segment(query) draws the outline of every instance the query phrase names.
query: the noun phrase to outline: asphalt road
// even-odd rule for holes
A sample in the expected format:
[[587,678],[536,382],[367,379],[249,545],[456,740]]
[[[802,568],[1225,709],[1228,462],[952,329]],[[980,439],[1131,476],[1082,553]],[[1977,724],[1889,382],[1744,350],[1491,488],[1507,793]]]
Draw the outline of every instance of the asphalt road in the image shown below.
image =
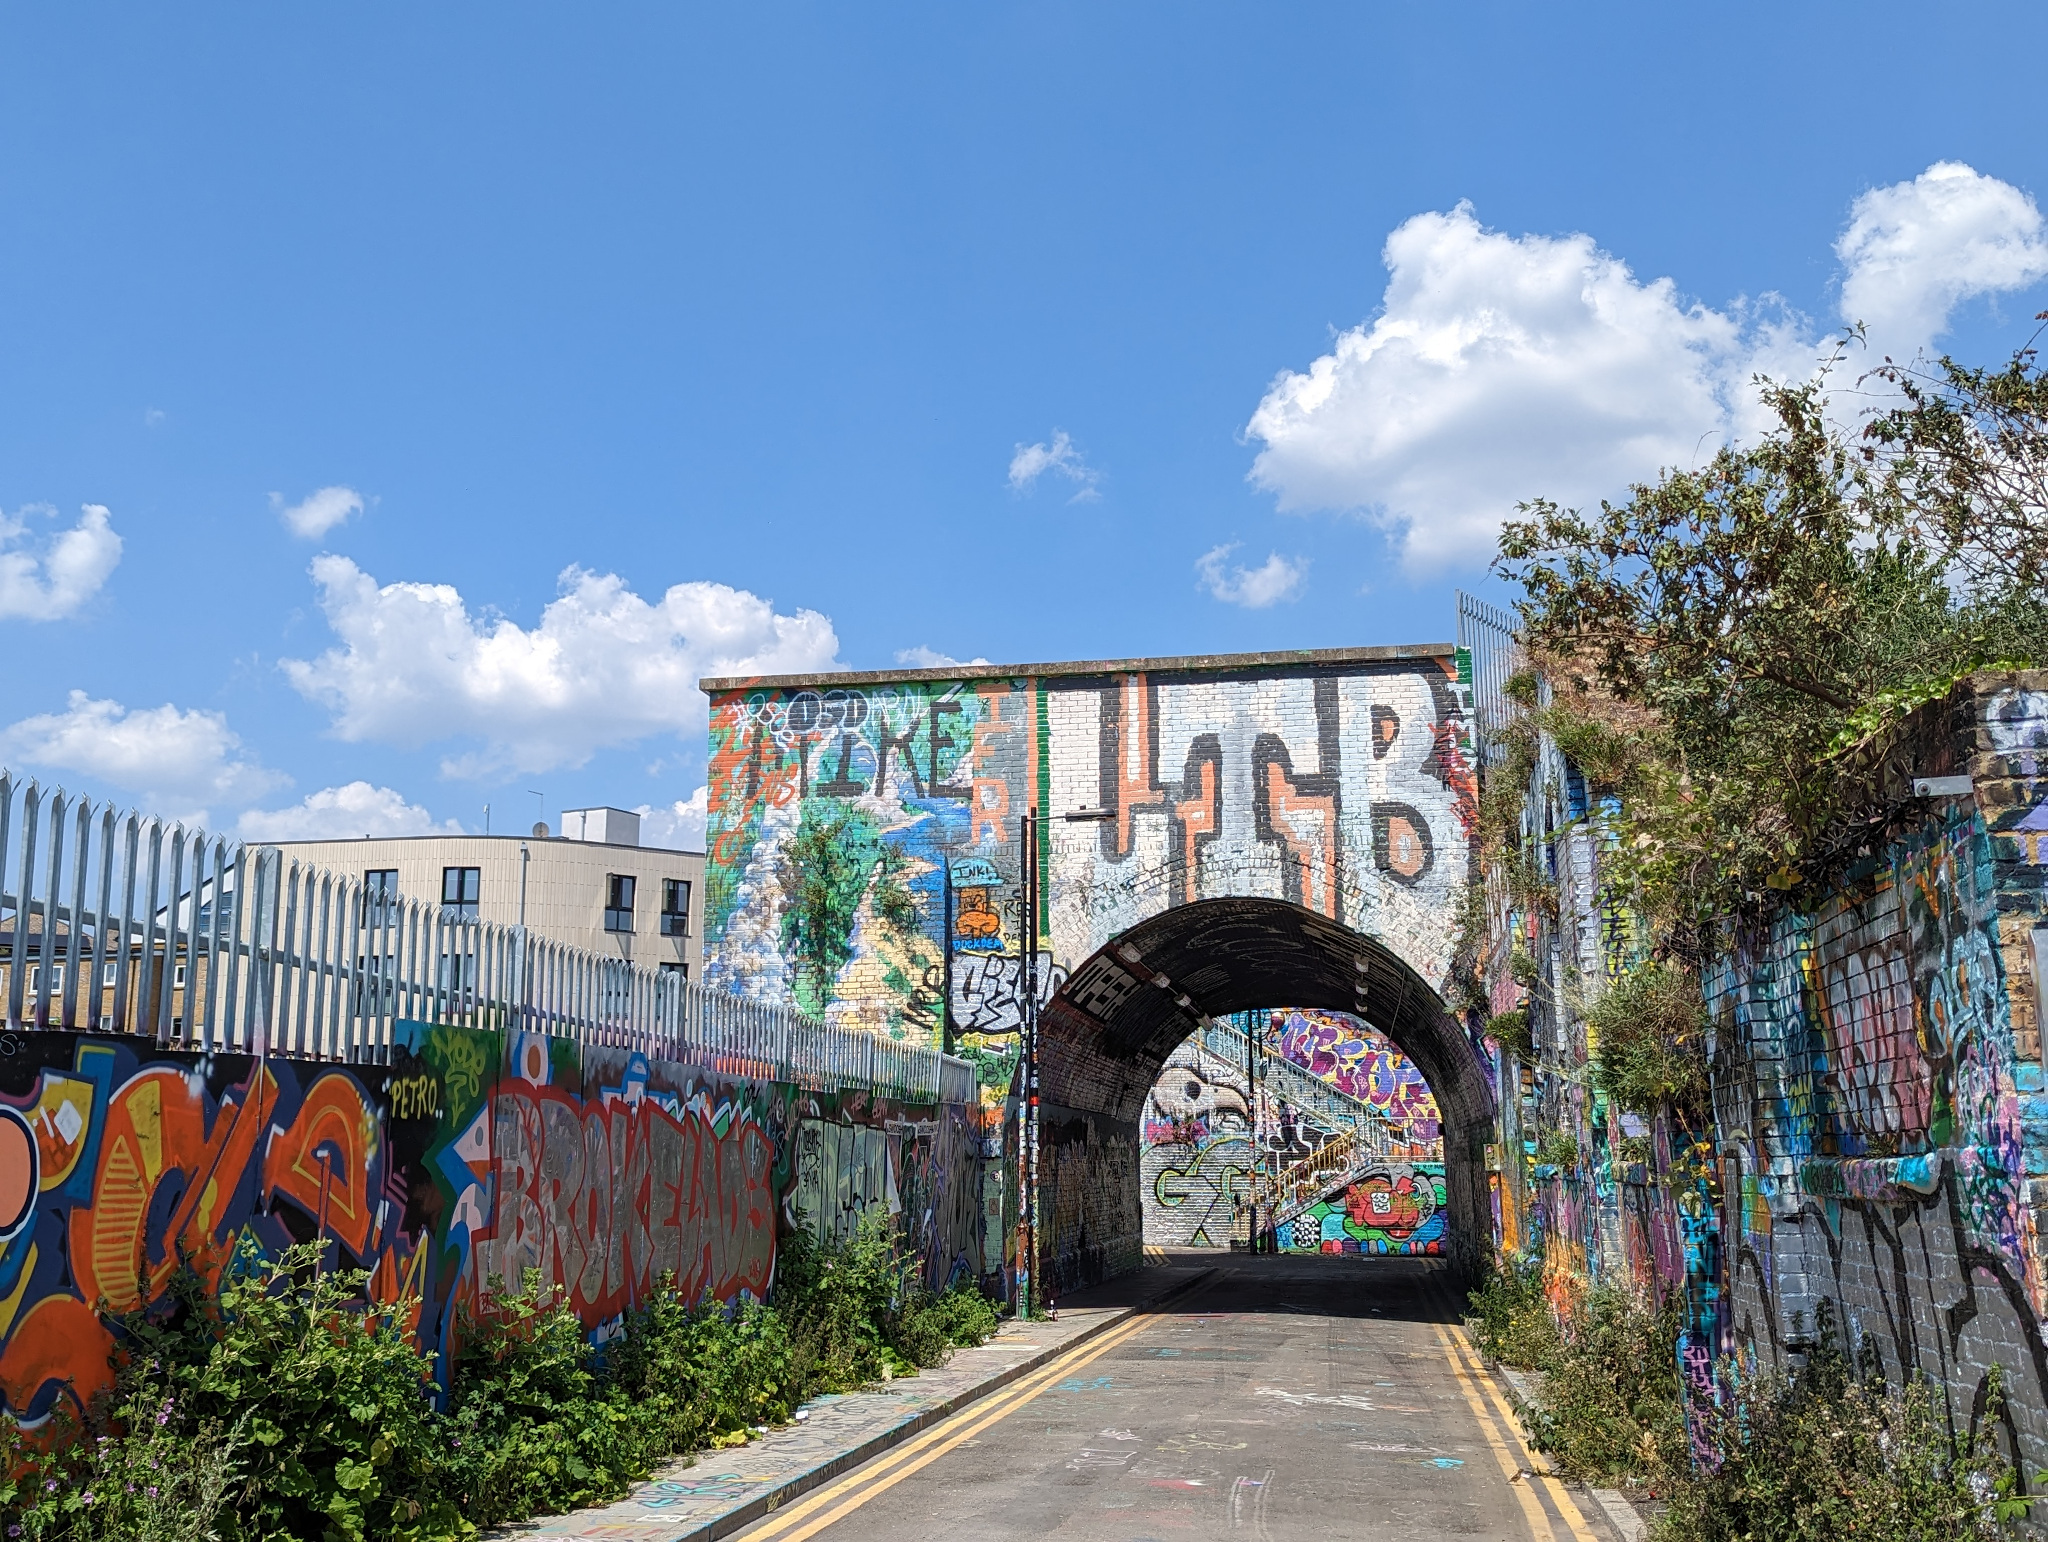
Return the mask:
[[1531,1475],[1505,1406],[1457,1336],[1445,1272],[1436,1261],[1307,1255],[1225,1256],[1218,1274],[1188,1295],[1078,1347],[1045,1370],[990,1397],[740,1534],[748,1542],[984,1542],[1053,1536],[1083,1542],[1140,1542],[1229,1536],[1242,1542],[1290,1542],[1294,1539],[1461,1536],[1533,1542],[1613,1542],[1614,1534],[1553,1480]]

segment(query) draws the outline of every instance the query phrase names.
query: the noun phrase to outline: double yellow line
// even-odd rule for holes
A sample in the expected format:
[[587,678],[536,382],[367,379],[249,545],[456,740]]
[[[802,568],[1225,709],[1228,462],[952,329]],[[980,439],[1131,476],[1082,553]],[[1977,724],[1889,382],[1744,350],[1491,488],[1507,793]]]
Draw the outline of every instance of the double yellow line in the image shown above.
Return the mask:
[[[1522,1510],[1535,1542],[1557,1542],[1557,1535],[1532,1485],[1540,1485],[1575,1542],[1599,1542],[1564,1485],[1549,1471],[1546,1463],[1527,1445],[1520,1432],[1520,1424],[1458,1331],[1437,1323],[1435,1329],[1457,1382]],[[1498,1419],[1488,1412],[1489,1401]]]
[[905,1444],[770,1517],[745,1533],[745,1542],[803,1542],[1033,1400],[1056,1380],[1065,1378],[1139,1334],[1159,1319],[1155,1315],[1141,1314],[1061,1354],[1008,1387],[948,1417]]

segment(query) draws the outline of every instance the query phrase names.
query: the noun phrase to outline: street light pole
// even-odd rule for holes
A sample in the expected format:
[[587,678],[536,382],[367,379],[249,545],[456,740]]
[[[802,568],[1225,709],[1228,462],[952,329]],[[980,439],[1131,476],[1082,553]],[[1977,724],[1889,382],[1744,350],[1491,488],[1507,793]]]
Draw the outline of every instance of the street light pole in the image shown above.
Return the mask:
[[1020,1204],[1024,1230],[1020,1252],[1023,1276],[1019,1296],[1021,1315],[1030,1318],[1034,1301],[1043,1298],[1043,1284],[1038,1280],[1039,1178],[1039,1061],[1037,972],[1039,895],[1038,812],[1035,806],[1021,816],[1021,873],[1025,913],[1021,930],[1023,987],[1022,1058],[1023,1105],[1020,1138],[1020,1161],[1023,1191]]

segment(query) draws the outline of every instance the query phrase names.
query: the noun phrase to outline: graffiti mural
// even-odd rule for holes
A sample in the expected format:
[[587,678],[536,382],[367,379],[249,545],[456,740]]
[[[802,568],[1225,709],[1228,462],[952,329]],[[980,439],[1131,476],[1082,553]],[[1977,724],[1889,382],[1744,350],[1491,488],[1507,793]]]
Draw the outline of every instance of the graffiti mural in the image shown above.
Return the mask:
[[1441,1139],[1441,1123],[1434,1096],[1417,1068],[1382,1034],[1348,1013],[1292,1009],[1273,1015],[1279,1027],[1278,1049],[1285,1057],[1378,1112],[1422,1142]]
[[[1171,1053],[1147,1096],[1141,1133],[1140,1174],[1144,1240],[1149,1246],[1226,1247],[1230,1241],[1237,1208],[1247,1189],[1254,1151],[1252,1107],[1244,1069],[1208,1052],[1193,1038]],[[1276,1121],[1261,1120],[1270,1130]]]
[[[757,998],[785,1001],[877,1033],[930,1040],[949,1010],[963,1043],[1016,1032],[1023,986],[1018,815],[1028,809],[1102,811],[1087,825],[1050,820],[1043,826],[1042,996],[1114,934],[1172,905],[1228,894],[1287,898],[1384,941],[1433,985],[1443,979],[1451,951],[1448,918],[1465,880],[1465,838],[1476,809],[1465,690],[1447,657],[1219,672],[1171,671],[959,681],[870,681],[814,687],[714,688],[710,724],[707,967],[711,983]],[[846,859],[840,890],[798,889],[789,855],[825,843]]]
[[1444,1252],[1446,1187],[1441,1163],[1390,1164],[1386,1169],[1370,1171],[1339,1192],[1310,1207],[1281,1227],[1282,1243],[1288,1250],[1339,1253],[1436,1255]]
[[324,1243],[329,1266],[368,1269],[376,1299],[418,1298],[417,1338],[445,1366],[459,1316],[494,1276],[515,1284],[532,1271],[560,1287],[598,1335],[669,1276],[694,1300],[763,1297],[772,1289],[778,1218],[829,1192],[840,1205],[819,1223],[843,1233],[851,1205],[886,1204],[936,1284],[981,1274],[982,1137],[976,1110],[888,1103],[856,1091],[822,1095],[561,1040],[408,1023],[388,1065],[336,1065],[243,1055],[171,1053],[137,1038],[37,1032],[0,1036],[0,1398],[18,1424],[38,1429],[64,1406],[76,1411],[109,1381],[110,1336],[95,1308],[123,1311],[158,1299],[182,1262],[214,1281],[245,1237],[272,1253],[296,1243]]
[[[1530,1194],[1522,1240],[1540,1256],[1555,1300],[1615,1278],[1679,1297],[1679,1370],[1704,1397],[1749,1366],[1784,1367],[1813,1348],[1824,1318],[1894,1383],[1917,1371],[1938,1383],[1955,1426],[1980,1418],[1994,1367],[2003,1378],[2005,1435],[2026,1475],[2048,1466],[2048,1292],[2039,1209],[2048,1188],[2048,1083],[2041,1032],[2048,957],[2048,671],[1976,675],[1897,726],[1895,762],[1866,773],[1878,836],[1743,932],[1704,968],[1712,1118],[1663,1112],[1648,1120],[1610,1108],[1585,1073],[1594,1051],[1574,1002],[1639,956],[1636,929],[1600,877],[1603,809],[1551,741],[1544,741],[1521,824],[1557,882],[1558,916],[1497,916],[1496,939],[1522,949],[1525,963],[1508,996],[1496,969],[1495,997],[1529,1005],[1534,1053],[1501,1127],[1522,1133],[1503,1161],[1503,1201],[1521,1179]],[[1967,791],[1936,800],[1912,797],[1896,769],[1960,778]]]

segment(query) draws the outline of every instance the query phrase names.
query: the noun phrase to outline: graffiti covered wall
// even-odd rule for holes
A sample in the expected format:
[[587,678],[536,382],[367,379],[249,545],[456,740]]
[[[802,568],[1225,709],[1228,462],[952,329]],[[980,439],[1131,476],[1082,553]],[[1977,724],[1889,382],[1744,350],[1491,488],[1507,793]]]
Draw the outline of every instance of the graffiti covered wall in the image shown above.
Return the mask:
[[1415,1139],[1427,1142],[1442,1138],[1441,1121],[1435,1098],[1420,1071],[1381,1033],[1349,1013],[1292,1009],[1276,1016],[1279,1052],[1287,1059],[1368,1106]]
[[1153,1246],[1225,1248],[1233,1236],[1237,1208],[1245,1193],[1253,1150],[1251,1112],[1244,1070],[1203,1052],[1195,1039],[1173,1051],[1148,1094],[1144,1114],[1140,1167],[1144,1243]]
[[[1307,1107],[1284,1094],[1285,1081],[1261,1074],[1256,1122],[1242,1056],[1225,1057],[1193,1037],[1170,1054],[1147,1095],[1141,1131],[1140,1171],[1145,1243],[1158,1247],[1225,1247],[1233,1234],[1255,1151],[1262,1171],[1277,1172],[1309,1157],[1347,1126],[1324,1110]],[[1350,1014],[1283,1008],[1258,1017],[1271,1025],[1269,1050],[1356,1100],[1420,1142],[1436,1140],[1441,1127],[1434,1099],[1419,1071],[1381,1034]]]
[[1446,1191],[1442,1163],[1395,1164],[1365,1174],[1342,1191],[1310,1207],[1282,1227],[1282,1243],[1287,1250],[1332,1253],[1435,1255],[1444,1252]]
[[[1042,1006],[1112,937],[1175,906],[1227,897],[1287,900],[1381,942],[1434,988],[1449,970],[1452,919],[1467,876],[1477,788],[1469,766],[1469,691],[1451,651],[1378,649],[1320,662],[1297,657],[1071,666],[1011,678],[837,676],[763,685],[711,681],[706,948],[708,983],[756,999],[793,1004],[836,1025],[950,1048],[978,1063],[992,1103],[1008,1086],[1033,975]],[[1103,1086],[1120,1068],[1094,1066],[1060,1083],[1059,1183],[1080,1185],[1047,1206],[1054,1277],[1070,1285],[1140,1261],[1139,1133]],[[1039,808],[1039,956],[1025,960],[1020,815]],[[1189,1175],[1190,1192],[1228,1182],[1221,1151]],[[1158,1068],[1155,1058],[1129,1079],[1142,1088]]]
[[[707,967],[711,983],[888,1035],[935,1039],[947,1004],[967,1047],[1016,1033],[1024,1004],[1018,815],[1044,808],[1041,996],[1050,998],[1075,966],[1117,932],[1172,905],[1206,897],[1255,895],[1289,899],[1382,940],[1434,985],[1449,965],[1449,913],[1465,880],[1465,834],[1476,791],[1466,760],[1466,693],[1448,656],[1355,664],[1059,675],[1024,679],[906,680],[713,690],[709,781]],[[829,849],[833,882],[804,883]],[[1057,815],[1086,807],[1105,817],[1076,825]]]
[[[324,1241],[332,1265],[370,1269],[377,1299],[419,1298],[416,1334],[436,1354],[450,1347],[457,1312],[493,1275],[515,1283],[530,1270],[563,1287],[588,1326],[600,1333],[670,1274],[694,1300],[767,1295],[773,1279],[777,1222],[829,1180],[838,1209],[805,1209],[820,1230],[843,1231],[851,1206],[879,1201],[898,1214],[935,1284],[982,1273],[979,1111],[896,1105],[853,1093],[824,1096],[562,1040],[412,1024],[386,1067],[169,1052],[132,1037],[42,1033],[0,1034],[0,1393],[11,1416],[33,1428],[107,1383],[111,1341],[94,1305],[124,1310],[157,1298],[183,1259],[214,1280],[244,1236],[273,1253],[297,1242]],[[817,1152],[855,1152],[829,1169]]]
[[[1909,719],[1890,758],[1868,770],[1868,797],[1890,832],[1795,905],[1782,907],[1706,970],[1713,1116],[1698,1129],[1617,1113],[1585,1087],[1586,1027],[1569,1014],[1532,1010],[1535,1063],[1521,1071],[1529,1233],[1560,1289],[1612,1277],[1683,1292],[1682,1374],[1707,1396],[1726,1357],[1778,1366],[1814,1345],[1826,1304],[1840,1334],[1895,1381],[1916,1370],[1937,1381],[1957,1424],[1979,1417],[1992,1368],[2003,1367],[2007,1434],[2027,1475],[2048,1465],[2048,1274],[2043,1261],[2042,1206],[2048,1199],[2048,1087],[2040,1033],[2048,920],[2048,671],[1977,675]],[[1584,984],[1629,962],[1627,934],[1599,904],[1599,808],[1547,745],[1523,823],[1554,861],[1561,904],[1554,928],[1510,922],[1538,969],[1537,1005],[1566,1000],[1556,983],[1568,966]],[[1962,776],[1967,792],[1916,798],[1914,777]]]

